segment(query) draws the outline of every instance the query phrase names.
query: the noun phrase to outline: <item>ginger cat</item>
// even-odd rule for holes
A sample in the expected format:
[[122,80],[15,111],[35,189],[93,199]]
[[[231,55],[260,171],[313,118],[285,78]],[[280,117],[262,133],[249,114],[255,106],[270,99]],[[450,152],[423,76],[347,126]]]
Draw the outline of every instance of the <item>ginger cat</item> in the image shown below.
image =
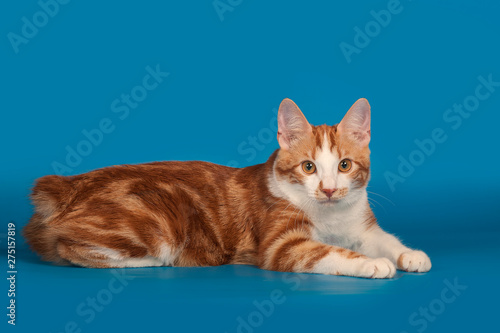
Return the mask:
[[430,259],[424,252],[410,249],[379,227],[368,202],[366,189],[369,178],[370,107],[366,99],[358,99],[338,125],[311,126],[293,101],[286,99],[281,102],[278,114],[278,140],[280,148],[273,153],[266,163],[239,169],[199,161],[181,162],[158,162],[136,165],[113,166],[70,177],[46,176],[38,180],[31,196],[36,210],[23,232],[32,248],[48,261],[96,268],[162,266],[208,266],[228,264],[251,264],[268,270],[354,276],[368,278],[392,278],[397,269],[413,272],[427,272],[431,267]]

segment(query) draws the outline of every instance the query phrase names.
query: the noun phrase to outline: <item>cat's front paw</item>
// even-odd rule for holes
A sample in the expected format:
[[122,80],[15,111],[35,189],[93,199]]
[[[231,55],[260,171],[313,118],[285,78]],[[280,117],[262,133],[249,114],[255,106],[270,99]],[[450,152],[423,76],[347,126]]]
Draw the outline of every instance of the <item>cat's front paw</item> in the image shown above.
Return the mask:
[[395,275],[396,269],[393,263],[389,259],[385,258],[378,258],[374,259],[368,259],[361,264],[361,270],[359,276],[369,278],[391,278]]
[[428,272],[431,268],[432,264],[429,258],[423,251],[419,251],[415,250],[416,251],[411,251],[402,253],[399,257],[397,261],[397,265],[398,269],[403,270],[409,272]]

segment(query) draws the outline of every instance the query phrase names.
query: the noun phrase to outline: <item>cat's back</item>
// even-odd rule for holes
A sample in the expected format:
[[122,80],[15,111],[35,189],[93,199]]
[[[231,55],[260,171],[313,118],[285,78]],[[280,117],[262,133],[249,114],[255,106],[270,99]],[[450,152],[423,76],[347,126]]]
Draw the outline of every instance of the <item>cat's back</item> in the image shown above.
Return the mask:
[[74,176],[61,176],[51,175],[38,178],[35,184],[32,197],[36,200],[37,195],[43,193],[52,193],[58,201],[64,200],[64,192],[76,194],[84,190],[87,194],[109,190],[121,190],[129,189],[138,184],[163,187],[171,184],[175,186],[198,188],[206,187],[210,184],[220,184],[231,177],[238,169],[212,163],[200,161],[165,161],[140,164],[110,166]]
[[121,165],[108,167],[73,176],[61,176],[51,175],[42,177],[37,180],[33,188],[31,196],[36,212],[45,219],[62,218],[76,210],[96,211],[105,206],[112,206],[116,208],[147,207],[154,210],[161,209],[165,202],[177,202],[181,204],[185,201],[190,201],[189,205],[202,200],[209,204],[216,199],[220,199],[218,194],[226,192],[227,183],[233,178],[238,169],[201,161],[169,161],[130,165]]
[[72,182],[86,184],[92,183],[97,186],[112,182],[143,180],[147,181],[168,182],[175,181],[187,183],[196,183],[200,181],[223,180],[230,176],[239,169],[202,161],[166,161],[164,162],[154,162],[141,164],[119,165],[94,170],[80,175],[67,177]]

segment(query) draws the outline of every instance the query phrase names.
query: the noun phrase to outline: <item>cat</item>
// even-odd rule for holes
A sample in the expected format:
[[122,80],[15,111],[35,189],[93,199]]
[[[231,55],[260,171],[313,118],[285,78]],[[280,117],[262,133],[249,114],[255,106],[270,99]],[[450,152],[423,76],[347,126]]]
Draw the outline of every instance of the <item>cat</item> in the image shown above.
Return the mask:
[[265,163],[243,168],[233,168],[200,161],[179,162],[175,161],[109,167],[70,177],[51,175],[37,179],[31,197],[36,210],[23,232],[31,247],[46,261],[95,268],[170,266],[211,266],[227,264],[247,264],[274,271],[316,273],[371,278],[392,278],[397,269],[410,272],[425,272],[431,269],[431,261],[424,252],[406,247],[395,237],[380,228],[369,205],[366,188],[370,177],[370,104],[363,98],[355,102],[338,125],[311,126],[297,105],[291,99],[284,99],[278,108],[278,148]]

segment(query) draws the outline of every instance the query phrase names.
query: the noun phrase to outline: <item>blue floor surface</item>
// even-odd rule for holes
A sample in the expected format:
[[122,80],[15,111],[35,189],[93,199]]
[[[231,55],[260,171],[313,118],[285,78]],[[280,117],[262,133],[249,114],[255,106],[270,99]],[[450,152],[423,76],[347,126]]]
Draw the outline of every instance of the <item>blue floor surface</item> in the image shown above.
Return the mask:
[[[410,332],[499,332],[500,294],[500,183],[498,143],[500,116],[500,1],[486,0],[274,1],[88,1],[36,0],[28,1],[5,1],[0,12],[0,30],[3,35],[0,45],[0,140],[2,144],[0,170],[0,259],[3,267],[0,288],[0,332],[56,333],[113,332],[329,332]],[[35,179],[52,173],[75,175],[106,166],[168,160],[200,160],[241,167],[264,162],[278,148],[276,108],[286,96],[296,102],[313,125],[338,123],[357,98],[366,97],[372,106],[372,122],[370,199],[382,227],[399,236],[409,246],[427,251],[434,265],[428,274],[399,273],[393,280],[382,280],[271,272],[248,266],[106,270],[54,266],[40,261],[25,245],[19,234],[33,212],[27,197]],[[16,327],[8,325],[7,223],[16,223]]]
[[499,290],[498,285],[499,231],[485,232],[464,232],[404,235],[410,242],[418,242],[427,252],[434,263],[431,272],[424,274],[398,272],[393,280],[377,280],[308,274],[281,273],[261,270],[255,267],[234,265],[204,268],[175,268],[87,269],[75,267],[57,267],[39,261],[37,257],[24,247],[18,252],[17,301],[17,332],[226,332],[439,332],[459,332],[486,331],[497,326]]

